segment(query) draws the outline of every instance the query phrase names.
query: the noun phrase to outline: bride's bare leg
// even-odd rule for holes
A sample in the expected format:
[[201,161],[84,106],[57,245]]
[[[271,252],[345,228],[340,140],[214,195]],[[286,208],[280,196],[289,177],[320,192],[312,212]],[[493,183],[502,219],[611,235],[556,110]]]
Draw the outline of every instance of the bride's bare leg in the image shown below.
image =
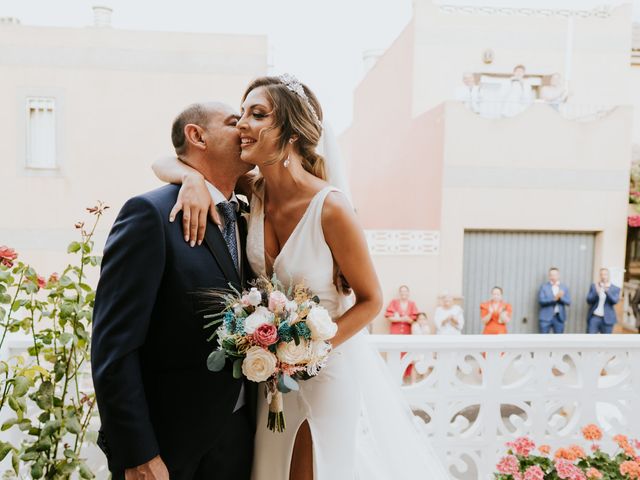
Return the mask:
[[308,422],[305,420],[300,427],[296,435],[291,461],[289,480],[313,480],[313,461],[312,438]]

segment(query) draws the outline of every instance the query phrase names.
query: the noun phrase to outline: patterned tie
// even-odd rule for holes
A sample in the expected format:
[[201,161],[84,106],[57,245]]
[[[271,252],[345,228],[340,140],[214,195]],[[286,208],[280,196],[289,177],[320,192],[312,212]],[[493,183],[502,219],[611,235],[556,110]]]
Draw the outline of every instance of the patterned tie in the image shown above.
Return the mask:
[[238,251],[236,232],[236,202],[221,202],[216,205],[219,211],[222,215],[224,219],[224,223],[223,236],[235,267],[239,272]]

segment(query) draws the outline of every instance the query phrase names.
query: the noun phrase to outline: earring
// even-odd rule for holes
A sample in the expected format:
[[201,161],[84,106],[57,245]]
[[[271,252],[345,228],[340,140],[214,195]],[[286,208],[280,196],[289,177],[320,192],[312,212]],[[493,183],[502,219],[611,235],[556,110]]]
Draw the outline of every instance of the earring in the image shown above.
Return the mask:
[[294,143],[294,139],[292,138],[290,138],[289,141],[290,144],[293,144]]
[[289,165],[290,163],[290,160],[288,156],[284,161],[283,164],[283,165],[286,169]]

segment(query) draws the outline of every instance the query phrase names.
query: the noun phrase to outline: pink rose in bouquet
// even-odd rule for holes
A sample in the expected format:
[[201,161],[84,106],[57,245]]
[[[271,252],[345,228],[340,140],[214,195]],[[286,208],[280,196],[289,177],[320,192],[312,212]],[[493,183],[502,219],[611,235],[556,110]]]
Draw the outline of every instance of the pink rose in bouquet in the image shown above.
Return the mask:
[[272,324],[262,324],[254,331],[253,336],[254,341],[259,345],[263,347],[267,347],[276,343],[278,338],[277,328]]

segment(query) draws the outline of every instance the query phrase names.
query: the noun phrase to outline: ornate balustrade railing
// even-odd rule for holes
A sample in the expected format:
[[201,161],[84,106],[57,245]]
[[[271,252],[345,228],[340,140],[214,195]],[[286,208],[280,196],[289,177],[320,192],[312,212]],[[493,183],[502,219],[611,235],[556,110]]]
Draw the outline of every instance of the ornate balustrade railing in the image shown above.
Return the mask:
[[[425,428],[438,452],[445,458],[454,479],[491,479],[496,461],[505,451],[504,443],[521,435],[528,435],[538,444],[547,444],[556,447],[582,442],[580,428],[586,424],[595,423],[601,426],[609,436],[619,433],[640,437],[640,335],[572,335],[429,336],[371,335],[370,341],[386,358],[388,367],[415,413],[425,421]],[[407,384],[407,369],[411,364],[416,370],[415,384]],[[601,442],[603,448],[613,448],[612,443]]]

